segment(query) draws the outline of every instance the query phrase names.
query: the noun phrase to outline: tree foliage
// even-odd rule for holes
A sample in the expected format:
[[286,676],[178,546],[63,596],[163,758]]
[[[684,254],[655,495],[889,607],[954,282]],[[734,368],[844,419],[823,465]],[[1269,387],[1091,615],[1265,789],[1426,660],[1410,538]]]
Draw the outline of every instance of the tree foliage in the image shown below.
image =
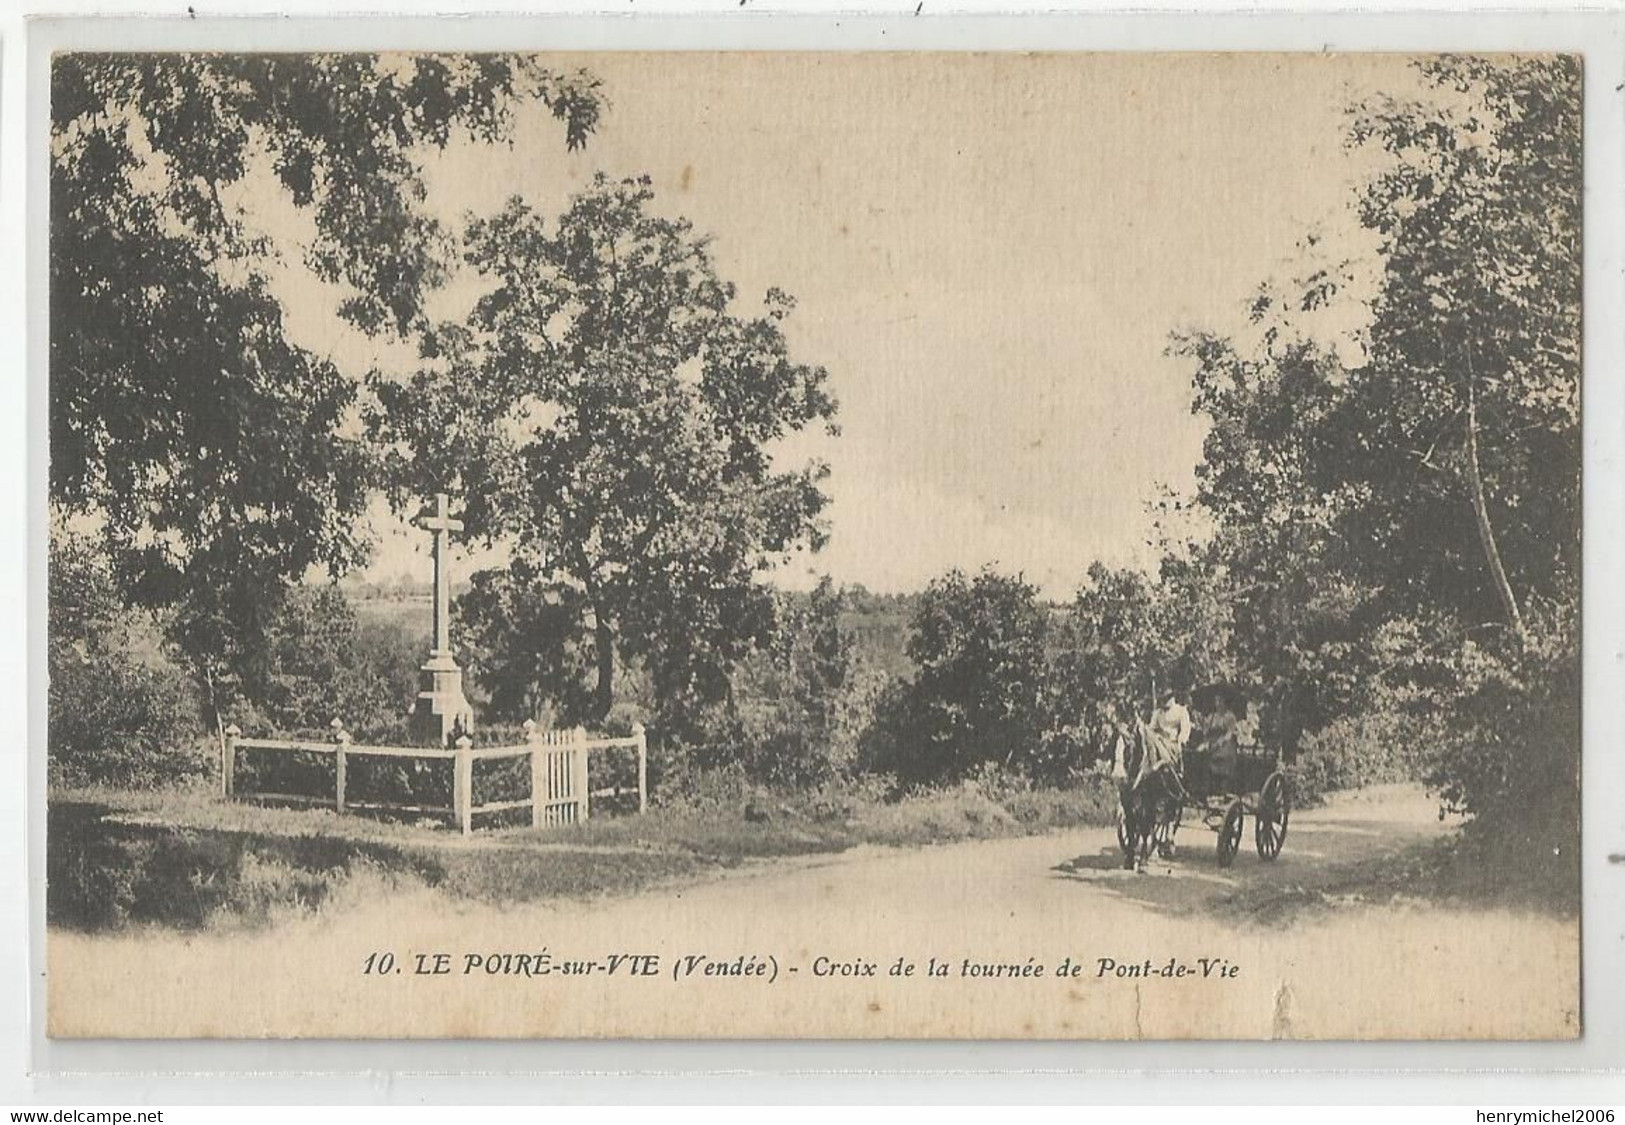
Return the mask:
[[190,675],[171,658],[161,631],[150,614],[124,606],[118,597],[105,561],[86,538],[62,531],[51,539],[48,574],[47,701],[51,749],[48,772],[51,785],[110,785],[140,787],[181,781],[200,775],[207,761],[198,748],[204,731],[198,695]]
[[[1418,63],[1425,93],[1413,98],[1374,97],[1350,109],[1350,144],[1381,150],[1385,159],[1354,201],[1358,220],[1378,237],[1379,269],[1363,355],[1352,358],[1302,328],[1301,315],[1337,299],[1356,271],[1350,262],[1309,271],[1286,295],[1264,289],[1252,307],[1256,344],[1196,331],[1177,335],[1171,349],[1194,365],[1194,408],[1212,422],[1198,469],[1198,500],[1218,528],[1205,549],[1209,567],[1228,578],[1237,663],[1269,691],[1276,734],[1288,747],[1319,730],[1360,728],[1365,716],[1399,716],[1436,743],[1435,781],[1450,804],[1474,810],[1495,808],[1515,781],[1497,766],[1526,724],[1559,730],[1563,706],[1577,716],[1578,698],[1539,684],[1578,686],[1564,670],[1578,648],[1570,612],[1579,583],[1580,82],[1577,58],[1549,56],[1502,59],[1444,56]],[[1539,783],[1573,787],[1573,770],[1545,769]],[[1493,694],[1505,708],[1496,729],[1481,702]]]
[[806,789],[850,777],[856,765],[860,739],[872,715],[873,680],[859,655],[853,633],[842,621],[848,600],[827,578],[808,594],[779,593],[775,598],[774,626],[769,638],[741,661],[732,678],[729,694],[703,733],[704,742],[690,759],[701,766],[738,764],[751,779],[771,786]]
[[984,762],[1024,766],[1039,749],[1048,725],[1050,697],[1047,645],[1050,626],[1049,611],[1039,600],[1037,589],[1020,577],[984,570],[971,577],[956,570],[932,582],[920,597],[910,629],[908,652],[918,669],[913,679],[890,692],[874,743],[872,765],[908,784],[963,778]]
[[281,607],[252,666],[253,678],[243,686],[242,695],[250,701],[254,715],[248,721],[281,731],[325,731],[332,720],[338,718],[357,736],[399,727],[417,691],[417,666],[422,656],[416,638],[409,638],[394,629],[371,626],[361,621],[338,584],[295,587]]
[[[1251,353],[1232,340],[1201,332],[1176,335],[1171,350],[1194,363],[1192,407],[1211,421],[1197,469],[1196,503],[1213,519],[1214,533],[1193,553],[1200,571],[1218,580],[1229,623],[1231,676],[1251,684],[1264,703],[1267,738],[1293,753],[1301,737],[1348,709],[1357,686],[1377,668],[1362,641],[1381,616],[1373,600],[1378,592],[1349,573],[1350,555],[1366,546],[1350,542],[1343,525],[1371,498],[1339,469],[1337,404],[1349,377],[1337,353],[1315,341],[1287,335],[1287,325],[1277,317],[1263,331],[1264,346]],[[1266,307],[1254,306],[1260,321],[1270,315]]]
[[1129,721],[1132,715],[1148,716],[1158,690],[1172,687],[1189,700],[1192,689],[1233,676],[1229,661],[1230,623],[1223,578],[1207,568],[1207,560],[1170,552],[1154,576],[1132,568],[1115,569],[1095,562],[1055,631],[1051,656],[1056,725],[1073,727],[1090,751],[1100,748],[1107,730]]
[[552,226],[518,198],[494,216],[470,222],[466,256],[489,285],[467,322],[436,325],[425,337],[423,368],[406,382],[379,380],[373,431],[394,450],[391,477],[402,497],[452,485],[464,499],[469,532],[514,543],[516,560],[508,590],[577,615],[568,637],[584,636],[594,673],[593,718],[609,713],[618,659],[641,659],[654,674],[659,697],[678,710],[723,696],[729,667],[771,629],[772,600],[757,578],[789,551],[822,545],[823,463],[778,469],[772,452],[779,439],[835,416],[824,369],[792,361],[783,328],[794,302],[775,289],[755,317],[734,312],[735,287],[718,277],[707,243],[684,221],[658,215],[647,179],[614,182],[599,176]]
[[266,592],[319,564],[337,572],[358,560],[364,548],[357,522],[371,477],[367,453],[354,428],[357,381],[291,338],[271,278],[295,247],[253,225],[244,192],[276,191],[313,225],[302,263],[345,292],[340,314],[368,332],[410,332],[423,322],[423,295],[444,280],[451,240],[427,211],[420,157],[462,136],[493,143],[509,136],[517,106],[539,98],[564,124],[568,146],[582,145],[598,119],[597,84],[584,74],[558,75],[517,56],[122,54],[59,54],[52,66],[50,318],[50,498],[57,510],[98,520],[114,581],[136,605],[187,604],[200,626],[186,635],[218,666],[228,659],[213,637],[262,631]]
[[505,568],[484,569],[472,574],[469,589],[454,601],[453,641],[475,688],[485,696],[482,713],[487,721],[518,723],[549,713],[562,726],[586,722],[593,703],[587,686],[592,654],[580,631],[586,608],[579,590],[552,582],[522,558]]
[[[297,248],[255,226],[243,198],[247,190],[278,192],[312,222],[302,264],[347,292],[340,313],[366,331],[408,332],[421,323],[423,295],[444,279],[450,240],[428,214],[419,158],[462,135],[493,142],[509,134],[516,105],[539,97],[565,123],[567,144],[581,145],[596,121],[598,100],[590,77],[554,75],[512,56],[471,56],[67,54],[56,57],[52,68],[50,498],[54,510],[96,527],[109,590],[129,605],[163,610],[162,623],[197,671],[213,726],[243,701],[284,723],[307,724],[311,712],[364,710],[355,678],[381,672],[372,661],[354,661],[354,623],[337,607],[292,586],[314,564],[338,573],[362,556],[359,514],[372,481],[369,455],[353,424],[359,383],[291,338],[271,278]],[[84,705],[53,711],[53,745],[67,753]],[[171,742],[176,718],[152,713],[142,720],[151,738]],[[65,665],[57,685],[81,701],[77,666]]]
[[[1441,58],[1418,68],[1436,96],[1423,103],[1378,99],[1354,109],[1351,136],[1356,144],[1381,146],[1395,162],[1369,183],[1360,201],[1360,220],[1380,235],[1384,270],[1372,317],[1369,364],[1352,373],[1334,424],[1355,486],[1371,497],[1345,524],[1348,538],[1368,545],[1356,558],[1362,574],[1399,612],[1421,605],[1449,607],[1473,623],[1516,617],[1495,591],[1493,570],[1474,514],[1473,475],[1479,472],[1495,543],[1513,598],[1575,596],[1579,571],[1579,412],[1581,273],[1581,92],[1579,59],[1574,56],[1534,56],[1515,59]],[[1470,460],[1476,428],[1477,466]]]
[[[1246,334],[1180,331],[1169,346],[1192,370],[1192,409],[1208,421],[1193,502],[1212,533],[1164,543],[1154,573],[1094,566],[1070,605],[1051,607],[1021,577],[950,572],[911,602],[871,604],[887,632],[911,612],[906,652],[847,623],[857,593],[775,594],[762,579],[785,554],[822,545],[825,465],[783,465],[784,440],[836,417],[824,370],[792,359],[786,328],[794,302],[776,289],[748,311],[691,225],[662,213],[647,180],[595,180],[555,221],[519,200],[450,232],[428,214],[420,157],[461,137],[501,142],[519,104],[540,99],[578,147],[597,122],[595,83],[501,56],[64,56],[52,68],[51,498],[56,514],[90,518],[98,544],[53,534],[50,659],[53,778],[145,784],[196,769],[188,744],[238,697],[272,726],[379,725],[410,696],[410,660],[362,625],[337,591],[295,584],[314,564],[340,571],[362,555],[357,516],[371,488],[385,486],[398,504],[445,489],[459,493],[472,535],[511,547],[511,563],[476,575],[453,616],[490,718],[602,722],[628,684],[654,704],[670,745],[768,784],[815,786],[861,766],[893,773],[906,785],[968,778],[990,762],[1056,778],[1076,770],[1098,729],[1146,706],[1153,686],[1237,682],[1263,703],[1264,737],[1326,783],[1383,779],[1425,750],[1428,777],[1449,806],[1496,818],[1536,805],[1572,824],[1579,679],[1580,73],[1574,57],[1422,59],[1418,94],[1370,97],[1349,110],[1349,143],[1378,159],[1350,212],[1378,241],[1371,300],[1358,351],[1314,332],[1312,314],[1350,298],[1362,269],[1309,236],[1299,277],[1259,289]],[[422,361],[411,376],[357,381],[290,338],[272,278],[295,249],[316,276],[343,289],[342,315],[366,332],[415,335]],[[313,232],[302,249],[273,241],[249,221],[242,192],[264,172]],[[464,266],[482,283],[466,320],[430,323],[424,295]],[[900,672],[879,702],[864,645]],[[175,643],[201,673],[203,697],[176,672]]]

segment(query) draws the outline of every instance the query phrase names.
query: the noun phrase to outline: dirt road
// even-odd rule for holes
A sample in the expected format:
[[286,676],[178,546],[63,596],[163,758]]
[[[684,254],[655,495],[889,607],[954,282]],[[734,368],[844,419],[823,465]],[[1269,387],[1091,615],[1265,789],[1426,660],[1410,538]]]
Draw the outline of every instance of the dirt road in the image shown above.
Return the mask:
[[430,890],[358,905],[256,934],[50,936],[50,1019],[54,1034],[177,1035],[604,1035],[1097,1037],[1516,1038],[1578,1034],[1579,931],[1575,923],[1499,910],[1456,911],[1419,903],[1322,909],[1266,924],[1234,909],[1233,895],[1267,903],[1275,890],[1288,897],[1342,863],[1380,857],[1442,832],[1433,803],[1414,790],[1383,788],[1295,816],[1280,860],[1263,864],[1251,850],[1251,824],[1234,867],[1218,868],[1211,833],[1187,825],[1179,857],[1142,874],[1121,869],[1111,831],[1094,830],[908,850],[862,848],[837,856],[753,866],[716,881],[592,903],[559,902],[502,909],[451,900]]

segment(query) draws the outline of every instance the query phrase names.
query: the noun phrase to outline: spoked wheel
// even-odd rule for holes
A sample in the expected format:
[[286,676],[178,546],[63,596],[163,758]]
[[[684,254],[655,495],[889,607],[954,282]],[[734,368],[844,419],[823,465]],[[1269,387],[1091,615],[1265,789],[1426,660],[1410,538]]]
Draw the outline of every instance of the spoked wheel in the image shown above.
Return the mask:
[[1120,802],[1117,812],[1116,823],[1117,840],[1121,851],[1126,856],[1132,855],[1134,848],[1134,842],[1130,834],[1126,807]]
[[1266,861],[1273,861],[1279,854],[1285,841],[1290,813],[1290,806],[1285,777],[1281,772],[1275,772],[1268,777],[1259,795],[1255,820],[1255,844],[1259,857]]
[[1229,867],[1234,860],[1238,852],[1243,831],[1244,806],[1239,798],[1231,801],[1226,810],[1218,832],[1217,851],[1219,867]]

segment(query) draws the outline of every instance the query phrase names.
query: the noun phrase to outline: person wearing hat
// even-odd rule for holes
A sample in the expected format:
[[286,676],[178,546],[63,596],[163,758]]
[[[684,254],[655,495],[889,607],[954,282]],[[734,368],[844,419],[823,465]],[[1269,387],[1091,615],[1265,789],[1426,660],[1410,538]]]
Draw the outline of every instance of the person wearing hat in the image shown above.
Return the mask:
[[1180,700],[1179,694],[1174,687],[1168,687],[1161,694],[1158,707],[1152,716],[1150,728],[1164,742],[1171,752],[1175,766],[1181,765],[1184,749],[1191,738],[1192,724],[1190,713]]

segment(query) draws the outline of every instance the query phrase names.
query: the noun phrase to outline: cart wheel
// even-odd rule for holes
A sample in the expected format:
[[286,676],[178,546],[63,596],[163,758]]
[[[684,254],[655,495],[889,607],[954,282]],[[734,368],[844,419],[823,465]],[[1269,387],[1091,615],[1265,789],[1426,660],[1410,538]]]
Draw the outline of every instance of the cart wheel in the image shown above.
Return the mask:
[[1243,830],[1244,807],[1241,799],[1234,799],[1228,806],[1218,832],[1217,851],[1219,867],[1229,867],[1238,853]]
[[1259,795],[1255,823],[1255,843],[1258,854],[1262,860],[1273,861],[1279,854],[1285,841],[1290,813],[1290,805],[1285,778],[1281,772],[1275,772],[1268,777]]
[[1117,839],[1120,849],[1126,857],[1133,854],[1134,842],[1130,837],[1127,813],[1125,806],[1120,802],[1116,817],[1116,825]]

